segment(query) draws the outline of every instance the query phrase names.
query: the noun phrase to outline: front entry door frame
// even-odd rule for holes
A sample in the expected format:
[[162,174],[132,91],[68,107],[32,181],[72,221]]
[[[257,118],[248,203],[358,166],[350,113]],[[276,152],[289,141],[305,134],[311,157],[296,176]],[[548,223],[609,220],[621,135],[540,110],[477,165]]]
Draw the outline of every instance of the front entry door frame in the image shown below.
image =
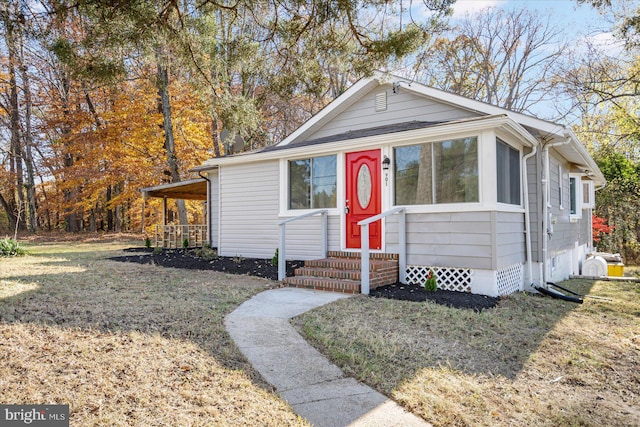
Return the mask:
[[[345,249],[361,249],[361,227],[357,225],[358,222],[382,212],[382,174],[381,167],[382,149],[369,150],[345,153],[345,217],[344,221],[345,227]],[[380,220],[369,225],[370,237],[369,245],[372,250],[382,250],[382,221]]]

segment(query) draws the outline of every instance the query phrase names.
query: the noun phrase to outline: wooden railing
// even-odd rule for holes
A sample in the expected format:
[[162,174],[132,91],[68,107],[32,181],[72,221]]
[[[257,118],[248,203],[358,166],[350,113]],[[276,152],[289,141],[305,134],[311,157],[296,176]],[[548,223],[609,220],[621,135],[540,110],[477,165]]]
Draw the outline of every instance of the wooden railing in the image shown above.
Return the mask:
[[369,268],[370,264],[369,255],[369,224],[379,220],[390,215],[399,214],[400,216],[398,227],[399,259],[399,279],[400,283],[406,283],[406,227],[405,208],[398,207],[358,222],[358,225],[361,226],[361,293],[368,295],[370,290],[369,275]]
[[155,246],[165,248],[201,247],[205,246],[208,242],[207,225],[156,225]]

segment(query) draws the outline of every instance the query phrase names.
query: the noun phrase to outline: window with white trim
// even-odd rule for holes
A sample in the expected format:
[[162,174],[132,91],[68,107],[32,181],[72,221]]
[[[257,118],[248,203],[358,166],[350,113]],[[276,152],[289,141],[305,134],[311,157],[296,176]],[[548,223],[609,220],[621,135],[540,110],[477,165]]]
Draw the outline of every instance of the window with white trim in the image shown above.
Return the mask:
[[289,209],[305,209],[336,208],[337,171],[336,164],[336,155],[329,156],[317,157],[289,161],[289,166],[288,170],[289,176]]
[[582,217],[582,206],[583,198],[582,194],[583,188],[581,184],[581,175],[575,174],[570,174],[569,179],[569,197],[570,219],[578,219]]
[[515,205],[521,205],[521,187],[520,152],[514,148],[497,138],[496,143],[497,188],[497,202]]
[[582,181],[583,195],[583,201],[582,205],[583,209],[589,209],[587,208],[595,209],[595,193],[594,182],[590,180]]
[[465,138],[394,148],[395,205],[413,205],[479,202],[478,157],[478,144],[476,136]]

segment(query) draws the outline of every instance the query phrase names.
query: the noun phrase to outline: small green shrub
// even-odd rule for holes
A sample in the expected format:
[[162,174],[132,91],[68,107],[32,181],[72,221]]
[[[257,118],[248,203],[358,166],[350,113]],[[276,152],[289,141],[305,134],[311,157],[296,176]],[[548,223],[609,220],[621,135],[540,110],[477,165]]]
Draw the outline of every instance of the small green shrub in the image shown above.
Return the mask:
[[159,247],[156,247],[155,249],[154,247],[153,254],[158,255],[163,253],[163,248]]
[[184,238],[183,241],[183,248],[188,248],[189,246],[189,240],[188,238]]
[[7,237],[0,240],[0,256],[4,257],[19,256],[26,255],[27,251],[15,240]]
[[437,278],[434,272],[430,269],[426,280],[424,284],[424,287],[426,291],[432,292],[437,290]]
[[146,239],[145,237],[144,244],[146,248],[150,248],[151,246],[151,239],[147,237]]
[[218,258],[217,251],[208,247],[202,247],[204,248],[200,248],[195,251],[196,256],[200,257],[206,261],[211,261]]
[[279,266],[278,265],[279,257],[279,250],[280,249],[276,248],[275,253],[271,260],[271,265],[275,267]]

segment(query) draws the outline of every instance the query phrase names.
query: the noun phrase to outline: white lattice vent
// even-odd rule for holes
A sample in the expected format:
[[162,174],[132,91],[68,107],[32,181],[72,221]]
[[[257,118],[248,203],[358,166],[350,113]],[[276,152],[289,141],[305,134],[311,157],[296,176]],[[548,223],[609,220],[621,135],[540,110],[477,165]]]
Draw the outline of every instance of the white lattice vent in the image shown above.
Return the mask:
[[496,281],[499,295],[508,295],[520,291],[523,278],[523,264],[513,264],[496,271]]
[[439,289],[464,292],[471,292],[471,281],[473,270],[464,268],[438,267],[432,267],[412,265],[407,265],[406,278],[408,284],[424,285],[429,271],[432,270],[436,276]]

